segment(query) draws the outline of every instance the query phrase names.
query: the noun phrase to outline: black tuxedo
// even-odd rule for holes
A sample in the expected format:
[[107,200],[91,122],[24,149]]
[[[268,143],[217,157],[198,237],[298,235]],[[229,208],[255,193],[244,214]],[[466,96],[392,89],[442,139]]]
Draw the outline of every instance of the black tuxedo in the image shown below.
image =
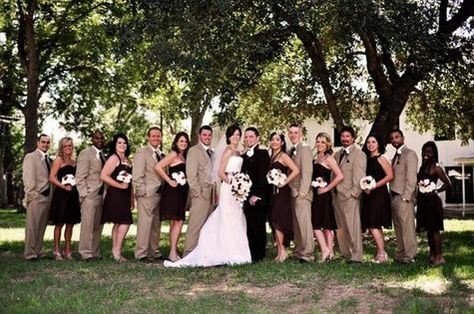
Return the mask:
[[[253,154],[250,158],[247,154],[242,155],[243,159],[242,171],[250,176],[252,183],[248,199],[244,204],[244,213],[246,217],[247,225],[247,234],[253,263],[254,262],[261,260],[265,257],[266,237],[266,221],[268,206],[268,185],[266,177],[269,170],[270,162],[268,151],[261,149],[257,146],[253,149]],[[260,198],[253,207],[251,206],[248,201],[252,196],[256,196]]]

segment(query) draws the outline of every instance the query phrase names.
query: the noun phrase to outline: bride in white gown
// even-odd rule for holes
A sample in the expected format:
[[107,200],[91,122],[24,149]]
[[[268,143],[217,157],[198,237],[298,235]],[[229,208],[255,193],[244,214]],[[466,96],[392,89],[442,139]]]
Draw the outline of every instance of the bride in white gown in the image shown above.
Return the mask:
[[230,182],[231,178],[235,173],[240,172],[243,160],[240,156],[237,148],[241,137],[241,129],[235,126],[232,126],[227,129],[226,134],[227,145],[223,151],[222,156],[218,156],[218,148],[216,151],[216,162],[218,162],[215,172],[218,172],[215,176],[222,180],[219,196],[219,204],[215,210],[210,215],[200,231],[198,243],[195,249],[183,258],[175,262],[167,261],[163,262],[165,267],[194,267],[199,266],[204,267],[227,264],[231,265],[251,263],[251,256],[246,231],[246,222],[245,217],[239,203],[232,194]]

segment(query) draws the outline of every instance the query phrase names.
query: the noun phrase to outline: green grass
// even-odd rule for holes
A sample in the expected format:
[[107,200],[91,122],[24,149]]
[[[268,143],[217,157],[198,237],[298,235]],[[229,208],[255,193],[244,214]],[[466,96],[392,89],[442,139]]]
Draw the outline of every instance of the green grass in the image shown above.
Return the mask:
[[[267,259],[259,264],[225,267],[178,269],[166,269],[160,264],[144,264],[132,261],[124,264],[116,264],[110,257],[111,242],[108,231],[104,232],[103,247],[104,259],[97,262],[65,261],[59,262],[52,260],[52,254],[37,262],[26,262],[22,260],[24,215],[11,211],[0,210],[0,312],[15,313],[83,312],[92,313],[129,312],[217,313],[228,312],[249,313],[287,312],[320,313],[361,312],[432,313],[443,312],[466,313],[474,311],[474,220],[445,220],[444,244],[446,264],[438,267],[427,266],[428,253],[425,235],[419,237],[419,252],[416,264],[402,265],[391,262],[384,265],[377,265],[369,262],[374,253],[374,245],[368,238],[364,240],[365,264],[351,264],[338,260],[323,264],[312,263],[306,264],[290,261],[280,264],[273,262],[274,250],[269,246]],[[125,257],[133,259],[134,240],[133,229],[125,244]],[[164,225],[161,245],[164,255],[169,251],[167,233],[168,227]],[[395,242],[392,232],[388,232],[387,250],[390,256],[394,255]],[[47,234],[43,251],[52,252],[51,235]]]

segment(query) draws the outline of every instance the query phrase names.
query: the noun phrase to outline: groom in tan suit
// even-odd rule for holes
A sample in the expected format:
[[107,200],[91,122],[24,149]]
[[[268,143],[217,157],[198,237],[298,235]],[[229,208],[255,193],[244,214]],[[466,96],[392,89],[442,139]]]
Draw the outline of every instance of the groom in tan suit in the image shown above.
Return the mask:
[[184,256],[190,253],[197,245],[199,237],[199,232],[213,209],[213,192],[215,188],[215,184],[210,181],[210,169],[213,152],[210,146],[211,145],[213,132],[210,126],[204,125],[199,130],[199,142],[189,149],[186,160],[186,173],[190,189],[191,201],[190,213],[185,243]]
[[293,146],[289,153],[290,156],[300,171],[300,173],[290,184],[290,188],[292,192],[293,202],[294,239],[295,245],[294,256],[301,262],[308,262],[314,260],[314,242],[311,218],[311,204],[313,197],[311,184],[312,178],[312,156],[311,149],[307,144],[302,143],[303,133],[302,126],[294,124],[289,127],[289,138]]
[[159,214],[159,207],[161,196],[161,186],[162,182],[155,169],[156,164],[162,159],[163,155],[159,149],[162,139],[162,132],[160,128],[156,127],[151,127],[148,131],[148,145],[145,146],[138,150],[134,159],[132,174],[133,178],[133,184],[137,201],[138,219],[136,242],[135,259],[145,262],[153,261],[162,257],[159,251],[160,231],[161,224]]
[[343,127],[341,131],[341,140],[343,148],[335,154],[335,160],[339,162],[339,166],[343,174],[343,181],[338,185],[334,191],[335,194],[333,203],[335,211],[335,216],[337,224],[337,239],[342,255],[353,262],[362,262],[363,257],[362,238],[360,214],[360,196],[362,192],[360,185],[360,179],[364,177],[366,172],[366,155],[354,145],[355,137],[355,131],[350,127]]
[[50,146],[50,139],[46,134],[41,134],[37,140],[37,149],[34,151],[25,155],[23,163],[23,180],[25,195],[24,203],[26,204],[27,215],[26,217],[25,240],[24,259],[33,261],[40,257],[45,232],[47,224],[50,201],[50,196],[51,192],[49,180],[49,175],[51,162],[47,154]]
[[402,131],[397,129],[390,133],[391,144],[397,150],[395,155],[392,160],[394,179],[390,184],[392,202],[392,214],[394,226],[396,234],[397,244],[396,261],[403,263],[408,263],[413,262],[416,255],[416,236],[414,211],[415,199],[415,192],[417,184],[417,172],[418,160],[415,152],[404,145],[404,137]]
[[79,248],[79,253],[82,259],[88,261],[96,259],[100,259],[100,244],[102,231],[103,227],[100,223],[102,213],[104,185],[100,178],[100,174],[105,162],[105,157],[102,151],[104,141],[104,137],[102,131],[96,130],[92,135],[92,146],[82,151],[79,155],[77,160],[76,179],[76,183],[80,198],[81,206],[81,224]]

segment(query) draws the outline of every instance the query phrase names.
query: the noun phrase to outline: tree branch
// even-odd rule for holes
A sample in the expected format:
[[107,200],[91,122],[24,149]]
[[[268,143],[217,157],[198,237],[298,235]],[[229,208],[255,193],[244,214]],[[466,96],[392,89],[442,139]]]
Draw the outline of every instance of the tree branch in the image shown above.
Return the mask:
[[454,14],[450,20],[446,20],[447,10],[447,4],[447,0],[442,0],[440,7],[440,22],[444,23],[440,23],[438,33],[440,35],[450,35],[467,21],[468,18],[474,16],[474,0],[464,0],[461,5],[460,9]]
[[366,57],[367,67],[368,71],[374,82],[375,87],[378,95],[383,98],[387,99],[391,97],[391,85],[386,75],[383,70],[382,65],[382,60],[379,56],[377,50],[375,40],[373,36],[370,31],[365,30],[361,30],[359,33],[366,51]]

